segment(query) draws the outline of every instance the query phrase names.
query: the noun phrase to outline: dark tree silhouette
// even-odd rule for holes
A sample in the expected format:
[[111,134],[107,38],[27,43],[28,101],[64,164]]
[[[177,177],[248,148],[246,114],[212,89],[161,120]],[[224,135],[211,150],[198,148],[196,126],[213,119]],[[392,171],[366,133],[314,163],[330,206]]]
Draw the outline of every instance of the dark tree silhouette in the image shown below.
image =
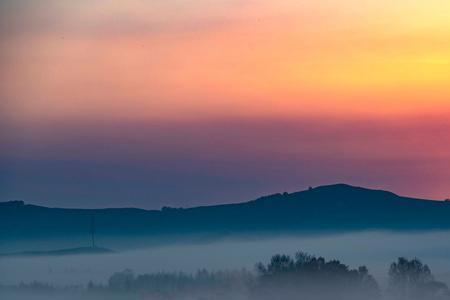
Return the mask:
[[135,278],[134,274],[132,270],[126,269],[126,270],[114,274],[110,277],[108,281],[108,285],[112,290],[124,292],[130,291],[132,287],[133,282]]
[[150,274],[135,275],[129,270],[113,274],[110,278],[106,292],[112,292],[111,296],[118,293],[141,295],[144,299],[193,299],[191,297],[196,297],[208,299],[232,299],[236,294],[240,295],[244,295],[254,279],[253,274],[244,269],[237,271],[224,271],[210,272],[206,270],[199,270],[196,274],[176,273],[167,273],[163,272]]
[[434,280],[434,278],[429,267],[416,258],[411,260],[409,260],[401,256],[397,261],[391,264],[389,271],[389,284],[388,293],[392,299],[401,300],[425,300],[450,299],[450,294],[447,286],[443,283]]
[[258,283],[255,289],[255,298],[262,299],[297,299],[295,298],[333,300],[344,299],[379,299],[380,293],[378,285],[374,279],[368,272],[367,268],[363,266],[357,269],[352,269],[336,260],[327,261],[322,257],[315,257],[302,252],[296,254],[294,259],[287,255],[274,255],[267,266],[261,263],[256,265],[258,276]]

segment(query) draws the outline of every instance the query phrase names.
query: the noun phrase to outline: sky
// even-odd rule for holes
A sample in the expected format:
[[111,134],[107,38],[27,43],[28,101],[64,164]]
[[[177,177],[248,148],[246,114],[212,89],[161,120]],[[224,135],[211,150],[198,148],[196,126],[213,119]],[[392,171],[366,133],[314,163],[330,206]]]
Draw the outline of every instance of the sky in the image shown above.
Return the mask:
[[192,206],[245,201],[270,193],[302,190],[310,186],[340,182],[389,190],[407,196],[435,199],[450,198],[450,35],[449,2],[444,0],[411,1],[364,0],[321,1],[305,0],[199,0],[131,1],[5,0],[0,2],[0,149],[0,201],[19,199],[36,204],[64,207],[111,207],[134,206],[148,208],[167,206]]

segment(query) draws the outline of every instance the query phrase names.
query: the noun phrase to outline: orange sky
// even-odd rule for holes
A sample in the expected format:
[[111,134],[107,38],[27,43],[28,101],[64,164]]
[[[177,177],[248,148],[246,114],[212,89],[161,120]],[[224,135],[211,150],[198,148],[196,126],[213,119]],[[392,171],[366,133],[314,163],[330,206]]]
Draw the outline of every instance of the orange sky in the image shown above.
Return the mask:
[[419,0],[397,3],[390,1],[311,1],[208,1],[204,0],[190,1],[56,1],[45,0],[39,4],[25,1],[6,1],[2,14],[1,95],[16,118],[28,120],[34,118],[108,118],[172,118],[223,115],[253,115],[351,114],[392,115],[444,113],[450,111],[450,35],[449,2],[434,0],[424,2]]

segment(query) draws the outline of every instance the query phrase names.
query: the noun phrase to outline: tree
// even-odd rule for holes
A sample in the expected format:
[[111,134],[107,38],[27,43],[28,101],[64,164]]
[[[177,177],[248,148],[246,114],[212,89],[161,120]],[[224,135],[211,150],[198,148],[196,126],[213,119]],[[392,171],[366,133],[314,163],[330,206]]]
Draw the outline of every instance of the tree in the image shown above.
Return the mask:
[[416,258],[409,260],[401,256],[397,261],[391,264],[389,271],[389,285],[388,292],[393,299],[416,300],[450,299],[448,288],[445,284],[434,280],[434,278],[429,267]]
[[131,289],[131,285],[132,285],[135,278],[134,274],[132,270],[127,269],[121,272],[115,273],[110,277],[108,281],[108,285],[112,290],[121,291],[128,291]]
[[368,272],[367,268],[363,266],[358,269],[351,269],[346,265],[337,260],[332,260],[328,261],[321,257],[316,258],[303,252],[298,252],[293,260],[289,255],[277,255],[273,256],[267,265],[260,263],[256,265],[258,276],[258,280],[254,293],[255,299],[297,299],[297,298],[326,300],[331,299],[336,300],[343,299],[347,300],[352,299],[378,299],[380,294],[378,285],[374,279]]

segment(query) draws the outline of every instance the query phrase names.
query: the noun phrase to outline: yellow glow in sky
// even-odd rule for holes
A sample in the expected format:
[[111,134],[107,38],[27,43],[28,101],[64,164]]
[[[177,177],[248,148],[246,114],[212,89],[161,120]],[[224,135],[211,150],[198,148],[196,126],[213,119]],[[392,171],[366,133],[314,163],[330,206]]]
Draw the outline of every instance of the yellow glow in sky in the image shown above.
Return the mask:
[[12,120],[67,118],[79,119],[88,118],[183,118],[220,115],[244,115],[361,114],[381,115],[430,114],[450,112],[450,2],[434,0],[424,2],[419,0],[391,2],[386,0],[354,1],[206,1],[58,1],[49,0],[40,2],[8,1],[2,4],[1,85],[1,100],[7,104]]

